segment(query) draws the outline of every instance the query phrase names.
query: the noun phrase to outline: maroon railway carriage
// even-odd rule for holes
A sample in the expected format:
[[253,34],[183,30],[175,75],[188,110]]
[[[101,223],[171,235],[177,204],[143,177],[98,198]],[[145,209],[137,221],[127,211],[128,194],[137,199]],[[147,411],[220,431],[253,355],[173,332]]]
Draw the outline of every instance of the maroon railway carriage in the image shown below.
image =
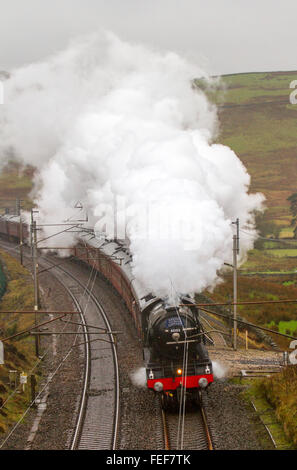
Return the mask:
[[[9,241],[13,241],[18,242],[20,239],[21,228],[20,227],[19,218],[14,216],[7,216],[3,217],[0,217],[0,235],[6,237]],[[22,224],[22,236],[24,240],[27,240],[29,235],[28,231],[28,227],[26,224]]]

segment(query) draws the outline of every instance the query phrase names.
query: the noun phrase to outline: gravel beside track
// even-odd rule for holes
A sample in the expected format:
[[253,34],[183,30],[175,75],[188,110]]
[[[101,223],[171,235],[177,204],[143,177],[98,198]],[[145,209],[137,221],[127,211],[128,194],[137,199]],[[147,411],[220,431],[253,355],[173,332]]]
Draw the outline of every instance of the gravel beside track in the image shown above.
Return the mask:
[[[263,436],[263,430],[256,415],[248,404],[241,399],[238,395],[245,389],[245,385],[239,385],[231,384],[224,380],[216,380],[207,394],[205,394],[203,399],[207,414],[212,436],[216,450],[264,450],[259,439],[261,432]],[[272,443],[270,448],[273,448]]]

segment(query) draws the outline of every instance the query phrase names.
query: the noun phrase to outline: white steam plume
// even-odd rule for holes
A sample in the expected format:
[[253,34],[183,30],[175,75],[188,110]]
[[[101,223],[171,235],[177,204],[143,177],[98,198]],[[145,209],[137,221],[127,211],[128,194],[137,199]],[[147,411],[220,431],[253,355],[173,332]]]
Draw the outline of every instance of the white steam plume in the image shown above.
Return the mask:
[[139,388],[145,388],[147,384],[146,372],[146,368],[145,370],[144,366],[133,371],[130,375],[131,380],[134,386],[138,387]]
[[221,379],[227,376],[228,372],[228,368],[222,364],[217,361],[212,361],[213,371],[215,378]]
[[[42,220],[57,222],[76,212],[70,209],[78,199],[87,207],[96,231],[102,227],[101,217],[105,214],[108,235],[113,236],[110,222],[114,219],[107,207],[113,207],[115,198],[124,202],[129,223],[120,216],[117,229],[128,237],[133,258],[134,275],[146,290],[162,296],[178,292],[194,292],[213,285],[217,280],[217,272],[232,255],[232,220],[239,216],[242,226],[255,237],[253,226],[253,211],[260,208],[263,196],[248,194],[250,178],[242,164],[233,151],[224,146],[212,144],[217,125],[216,110],[209,102],[202,91],[192,86],[192,79],[199,77],[208,78],[197,66],[188,62],[174,53],[160,53],[141,46],[125,43],[110,33],[93,35],[76,41],[66,50],[44,61],[14,71],[11,78],[5,82],[5,104],[1,107],[0,130],[0,153],[4,160],[11,152],[25,163],[35,165],[39,169],[35,194]],[[242,254],[252,245],[252,237],[246,237],[242,244]],[[75,242],[68,233],[61,242],[70,244]]]

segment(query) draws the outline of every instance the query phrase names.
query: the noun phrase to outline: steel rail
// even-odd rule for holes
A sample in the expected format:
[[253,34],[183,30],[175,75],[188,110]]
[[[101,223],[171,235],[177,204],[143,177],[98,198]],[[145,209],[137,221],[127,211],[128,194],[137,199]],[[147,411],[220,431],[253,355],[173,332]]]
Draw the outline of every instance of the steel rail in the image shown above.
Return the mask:
[[[215,333],[217,334],[215,335],[220,336],[220,340],[223,344],[223,346],[227,346],[226,340],[225,339],[221,332],[219,332],[219,331]],[[208,320],[204,317],[201,316],[201,321],[206,323],[209,327],[213,327],[212,326]],[[214,344],[215,342],[212,338],[213,342]]]
[[[115,339],[112,333],[111,325],[105,312],[102,306],[98,300],[91,291],[80,282],[75,276],[65,269],[58,265],[57,269],[62,271],[78,283],[88,294],[94,303],[97,307],[104,321],[107,328],[107,332],[111,339],[111,344],[113,353],[115,373],[115,408],[114,425],[112,445],[112,450],[116,450],[117,440],[118,436],[119,420],[119,370]],[[80,421],[80,428],[82,428],[83,421]],[[73,450],[75,447],[72,442],[71,450]],[[46,259],[49,264],[53,262],[47,259]],[[81,417],[84,414],[80,413]],[[79,432],[75,434],[78,436]],[[76,439],[77,442],[77,436]]]
[[209,428],[205,411],[203,406],[201,402],[201,406],[200,410],[204,426],[204,429],[207,440],[208,448],[208,450],[214,450],[214,446],[213,445]]
[[89,336],[87,328],[84,314],[79,302],[69,288],[59,279],[59,281],[64,287],[73,300],[79,312],[83,326],[83,331],[85,338],[85,365],[84,376],[83,387],[80,404],[79,411],[76,423],[74,435],[73,435],[70,449],[74,450],[76,447],[78,439],[81,429],[85,413],[86,406],[87,400],[87,392],[89,387],[90,369],[90,353]]
[[162,407],[161,411],[162,417],[163,431],[163,435],[165,446],[165,450],[170,450],[170,444],[168,428],[167,423],[165,410]]
[[[187,448],[193,450],[215,450],[207,420],[207,415],[201,402],[197,411],[197,422],[194,423],[193,419],[193,415],[190,416],[191,420],[187,422],[187,414],[185,422],[187,425],[195,426],[195,430],[191,434],[190,442],[189,441],[189,436],[185,438],[183,449]],[[176,441],[176,428],[178,416],[170,414],[170,420],[168,424],[166,409],[161,408],[162,428],[163,434],[164,450],[180,450],[180,442],[177,443],[177,448],[172,448],[171,443]],[[194,437],[195,443],[191,441]]]
[[[74,450],[76,447],[78,439],[83,422],[86,407],[87,399],[87,394],[89,386],[90,370],[90,357],[89,334],[87,329],[86,322],[83,310],[79,302],[73,293],[70,289],[58,276],[53,274],[57,281],[62,285],[69,295],[74,303],[77,311],[72,314],[79,314],[81,321],[83,329],[83,333],[85,338],[85,342],[80,344],[84,344],[85,348],[85,360],[84,377],[82,390],[80,402],[79,410],[74,433],[71,444],[70,449]],[[59,267],[62,270],[71,277],[74,277],[65,270]],[[63,317],[53,318],[53,322],[54,321],[59,319]],[[47,264],[52,262],[46,259]],[[71,334],[78,334],[76,332]],[[59,268],[55,266],[57,269]]]
[[256,406],[252,400],[251,399],[251,403],[255,411],[258,415],[260,421],[263,425],[272,442],[275,449],[277,449],[277,445],[269,428],[267,424],[265,423],[264,422],[259,415],[259,413],[256,407]]

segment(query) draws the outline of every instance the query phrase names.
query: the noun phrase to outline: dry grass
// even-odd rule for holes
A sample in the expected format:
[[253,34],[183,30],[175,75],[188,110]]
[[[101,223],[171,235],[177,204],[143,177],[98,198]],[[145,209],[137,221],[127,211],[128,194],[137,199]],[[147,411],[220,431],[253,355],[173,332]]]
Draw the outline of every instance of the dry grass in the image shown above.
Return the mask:
[[[6,292],[0,305],[0,337],[4,338],[29,327],[34,323],[34,319],[33,315],[5,314],[1,314],[1,311],[18,309],[23,310],[32,309],[33,305],[33,287],[31,274],[25,269],[12,257],[0,249],[0,257],[5,270],[6,277],[8,281]],[[18,374],[23,371],[28,372],[31,368],[35,361],[33,338],[29,337],[21,337],[17,340],[5,342],[5,365],[0,367],[0,405],[4,402],[11,392],[8,384],[9,370],[16,370]],[[28,394],[15,394],[0,411],[0,431],[5,432],[9,426],[18,419],[28,404],[29,398]]]
[[297,367],[295,364],[283,369],[279,374],[263,380],[260,384],[259,388],[265,396],[269,403],[273,406],[276,411],[277,418],[281,421],[286,435],[297,449]]

